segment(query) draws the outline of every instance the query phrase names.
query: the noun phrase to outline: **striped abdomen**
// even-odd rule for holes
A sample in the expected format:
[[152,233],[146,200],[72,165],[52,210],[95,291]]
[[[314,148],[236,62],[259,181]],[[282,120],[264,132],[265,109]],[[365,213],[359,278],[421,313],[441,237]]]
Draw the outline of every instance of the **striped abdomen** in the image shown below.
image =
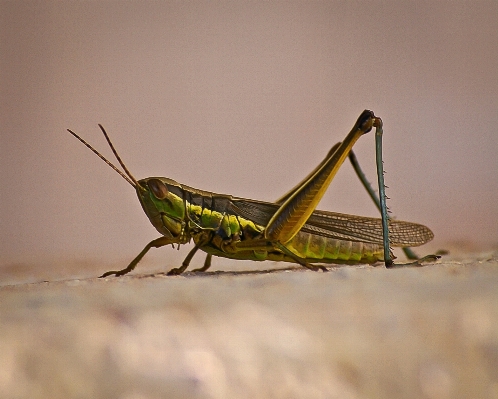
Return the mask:
[[303,232],[299,232],[294,238],[285,245],[290,250],[299,257],[304,258],[309,262],[338,263],[373,263],[383,260],[383,249],[382,245],[362,242],[336,239],[325,237],[319,235]]

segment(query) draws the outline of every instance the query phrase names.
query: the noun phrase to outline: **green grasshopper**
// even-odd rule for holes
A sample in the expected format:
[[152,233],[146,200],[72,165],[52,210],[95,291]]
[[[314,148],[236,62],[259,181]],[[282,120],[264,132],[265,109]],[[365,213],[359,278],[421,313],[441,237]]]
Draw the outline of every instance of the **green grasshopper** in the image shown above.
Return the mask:
[[[328,270],[321,264],[372,264],[383,260],[387,267],[395,266],[390,246],[403,247],[419,246],[433,239],[433,232],[424,225],[389,219],[387,212],[382,160],[382,120],[366,109],[359,117],[353,128],[343,141],[334,145],[325,158],[307,177],[286,194],[273,203],[242,198],[195,189],[164,177],[152,177],[136,180],[122,161],[103,127],[99,125],[114,155],[123,169],[124,173],[75,133],[68,129],[70,133],[83,143],[133,186],[144,211],[161,236],[148,244],[125,269],[105,272],[101,277],[112,275],[121,276],[131,272],[150,249],[172,244],[185,244],[193,240],[195,244],[180,267],[171,269],[167,275],[179,275],[185,271],[196,252],[200,249],[208,253],[203,266],[193,272],[203,272],[209,269],[213,255],[227,258],[260,261],[266,260],[294,262],[312,270]],[[382,218],[373,218],[316,210],[317,205],[343,162],[348,156],[362,182],[381,212]],[[379,199],[369,185],[351,149],[356,141],[375,127],[376,134],[377,166],[379,189]],[[422,260],[437,258],[431,255]]]

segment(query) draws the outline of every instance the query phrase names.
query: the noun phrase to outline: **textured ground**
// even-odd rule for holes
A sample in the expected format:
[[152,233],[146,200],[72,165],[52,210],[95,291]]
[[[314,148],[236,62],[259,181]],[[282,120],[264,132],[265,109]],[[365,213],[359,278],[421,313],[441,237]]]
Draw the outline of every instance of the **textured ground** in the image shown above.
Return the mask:
[[[425,267],[388,270],[383,267],[340,267],[325,273],[292,268],[270,272],[227,272],[167,277],[163,274],[137,274],[120,278],[86,279],[4,285],[0,287],[0,398],[121,398],[125,399],[174,398],[498,398],[498,251],[443,261]],[[282,266],[265,262],[264,267]]]

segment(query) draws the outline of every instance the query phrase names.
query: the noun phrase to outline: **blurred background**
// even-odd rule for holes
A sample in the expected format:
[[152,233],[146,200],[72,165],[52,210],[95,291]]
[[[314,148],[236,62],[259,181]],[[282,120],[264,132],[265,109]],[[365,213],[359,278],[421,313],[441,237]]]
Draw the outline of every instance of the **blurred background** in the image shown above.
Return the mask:
[[[0,56],[1,212],[0,265],[4,268],[49,267],[63,274],[66,263],[110,265],[125,266],[148,242],[158,236],[141,209],[132,187],[65,131],[74,130],[114,162],[97,125],[103,124],[134,177],[166,176],[193,187],[271,202],[292,187],[320,162],[333,144],[343,139],[364,109],[371,109],[384,120],[384,157],[390,207],[397,218],[427,224],[435,232],[435,241],[418,253],[446,247],[487,248],[498,243],[498,132],[498,1],[454,1],[282,2],[107,2],[0,1]],[[346,162],[318,208],[375,217],[377,212]],[[375,181],[374,136],[364,136],[354,149],[370,180]],[[179,264],[189,248],[178,251],[170,249],[153,250],[144,263],[171,267]]]

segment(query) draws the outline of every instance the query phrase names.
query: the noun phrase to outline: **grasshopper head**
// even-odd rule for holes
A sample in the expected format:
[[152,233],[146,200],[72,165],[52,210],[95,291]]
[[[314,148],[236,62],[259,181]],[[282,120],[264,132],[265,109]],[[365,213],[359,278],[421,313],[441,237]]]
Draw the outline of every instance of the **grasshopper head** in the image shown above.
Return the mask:
[[152,177],[139,180],[136,189],[138,197],[143,208],[151,223],[162,235],[173,238],[177,238],[180,243],[184,229],[185,205],[181,195],[181,188],[178,183],[170,179],[162,177]]

